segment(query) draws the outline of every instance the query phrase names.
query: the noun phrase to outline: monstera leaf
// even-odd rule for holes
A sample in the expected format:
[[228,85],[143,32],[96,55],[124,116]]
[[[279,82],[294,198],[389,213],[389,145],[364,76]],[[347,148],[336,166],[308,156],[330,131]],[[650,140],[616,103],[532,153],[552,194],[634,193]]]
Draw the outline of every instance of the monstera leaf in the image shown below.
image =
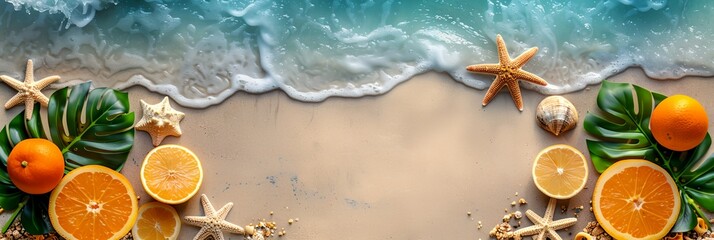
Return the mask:
[[58,90],[50,96],[47,116],[49,129],[44,129],[39,110],[40,106],[36,103],[31,120],[25,120],[24,111],[17,114],[0,132],[0,207],[7,210],[16,209],[8,224],[20,213],[22,224],[30,234],[39,234],[46,233],[52,230],[47,211],[49,198],[49,194],[37,195],[29,195],[16,188],[10,180],[7,171],[7,157],[14,146],[22,140],[30,138],[47,138],[46,131],[51,136],[50,140],[56,144],[62,152],[65,159],[65,172],[81,166],[93,164],[103,165],[116,170],[120,170],[126,160],[133,145],[134,137],[134,113],[130,111],[127,93],[105,88],[98,88],[90,91],[90,82]]
[[685,232],[693,229],[697,222],[697,216],[707,219],[700,207],[710,211],[714,211],[714,156],[702,159],[709,149],[712,141],[708,133],[702,143],[692,150],[681,152],[673,151],[659,145],[655,140],[649,128],[650,116],[655,106],[665,99],[665,95],[653,92],[639,86],[626,83],[616,83],[604,81],[597,97],[597,105],[601,110],[599,114],[588,113],[584,121],[584,127],[587,132],[600,140],[587,140],[587,145],[593,164],[597,171],[601,173],[616,161],[624,159],[645,159],[653,162],[661,166],[668,171],[676,183],[680,191],[682,203],[678,220],[672,230],[674,232]]

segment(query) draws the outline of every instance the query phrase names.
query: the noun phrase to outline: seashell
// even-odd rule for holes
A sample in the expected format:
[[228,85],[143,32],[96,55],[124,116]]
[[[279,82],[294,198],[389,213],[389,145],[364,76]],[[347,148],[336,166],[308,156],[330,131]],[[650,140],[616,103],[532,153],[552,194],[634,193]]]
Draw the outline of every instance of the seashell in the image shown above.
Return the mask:
[[549,96],[540,102],[536,110],[536,118],[539,126],[557,136],[575,127],[578,121],[578,114],[574,105],[564,97],[560,96]]
[[574,240],[593,240],[594,238],[593,236],[585,232],[580,232],[575,236]]
[[707,224],[704,219],[701,218],[697,218],[697,224],[694,229],[700,236],[704,234],[708,231],[708,227]]

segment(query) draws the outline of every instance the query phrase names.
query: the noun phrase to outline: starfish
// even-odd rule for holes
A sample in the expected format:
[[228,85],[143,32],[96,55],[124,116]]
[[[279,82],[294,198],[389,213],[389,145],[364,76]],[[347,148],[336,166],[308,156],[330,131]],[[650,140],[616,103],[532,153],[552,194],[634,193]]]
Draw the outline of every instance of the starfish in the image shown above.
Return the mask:
[[495,79],[489,88],[482,102],[483,107],[487,105],[505,85],[508,89],[514,102],[519,111],[523,111],[523,105],[520,87],[519,86],[519,79],[544,86],[548,84],[546,81],[532,73],[523,70],[520,68],[533,57],[539,49],[536,47],[531,48],[514,59],[510,58],[505,44],[500,34],[497,37],[497,47],[499,59],[499,64],[485,64],[471,65],[467,67],[467,71],[497,75]]
[[518,230],[513,233],[513,238],[519,239],[523,236],[538,235],[533,238],[536,240],[545,240],[547,237],[556,240],[563,240],[556,231],[573,225],[577,222],[577,218],[567,218],[553,221],[553,218],[557,202],[556,198],[550,198],[546,211],[542,218],[529,209],[526,211],[526,215],[535,225],[523,228]]
[[157,146],[162,142],[165,137],[170,135],[178,137],[182,134],[179,123],[183,119],[185,114],[172,108],[170,105],[168,97],[165,97],[161,102],[153,105],[149,105],[144,101],[140,99],[141,106],[143,110],[143,115],[141,119],[137,124],[135,128],[138,130],[145,131],[151,135],[153,146]]
[[225,220],[226,216],[233,206],[233,202],[229,202],[217,211],[214,208],[205,194],[201,194],[201,201],[205,215],[206,216],[186,216],[184,219],[187,224],[201,227],[201,228],[193,240],[204,239],[211,237],[216,240],[221,240],[225,239],[223,235],[223,230],[233,233],[246,235],[245,229],[239,226]]
[[4,75],[0,76],[0,80],[4,82],[11,87],[18,91],[18,93],[8,100],[5,104],[5,110],[13,107],[22,102],[25,104],[25,117],[27,120],[31,119],[35,102],[35,101],[39,102],[42,106],[47,107],[48,103],[48,98],[42,94],[41,90],[50,84],[60,79],[60,77],[55,75],[44,78],[37,82],[34,81],[33,67],[33,63],[30,58],[27,63],[24,81],[17,80],[11,77]]

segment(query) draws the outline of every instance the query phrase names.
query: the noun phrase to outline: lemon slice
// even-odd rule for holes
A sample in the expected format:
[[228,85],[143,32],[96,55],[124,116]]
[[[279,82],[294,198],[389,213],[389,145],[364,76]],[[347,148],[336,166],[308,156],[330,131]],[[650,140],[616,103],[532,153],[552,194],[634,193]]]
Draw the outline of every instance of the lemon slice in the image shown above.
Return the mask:
[[533,178],[537,188],[550,197],[558,199],[567,199],[572,197],[578,193],[584,188],[588,174],[588,165],[582,153],[575,148],[571,146],[563,144],[558,144],[546,148],[539,152],[534,162],[532,172]]

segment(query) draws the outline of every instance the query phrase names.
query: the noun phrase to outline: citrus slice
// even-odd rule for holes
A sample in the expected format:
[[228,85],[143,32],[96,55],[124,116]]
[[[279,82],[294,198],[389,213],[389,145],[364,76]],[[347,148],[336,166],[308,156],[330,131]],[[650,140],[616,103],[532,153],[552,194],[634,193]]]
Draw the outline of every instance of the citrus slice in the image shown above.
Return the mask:
[[119,173],[107,167],[96,165],[89,165],[74,169],[67,174],[53,191],[50,196],[48,212],[52,226],[63,238],[70,239],[120,239],[130,231],[137,217],[138,206],[135,191],[127,179]]
[[196,155],[190,150],[184,147],[177,145],[162,145],[149,152],[144,160],[140,171],[141,181],[144,188],[149,195],[158,201],[169,204],[179,204],[187,201],[199,191],[203,178],[203,174],[200,161]]
[[588,165],[582,153],[572,146],[561,144],[557,144],[548,147],[540,151],[536,157],[533,166],[532,173],[534,181],[538,189],[550,197],[558,199],[567,199],[572,197],[581,191],[585,185],[588,174]]
[[139,208],[137,221],[132,230],[133,239],[144,240],[170,240],[177,239],[181,225],[180,218],[176,210],[171,206],[158,202],[150,202],[143,205]]
[[605,231],[616,239],[660,239],[668,233],[675,223],[678,217],[681,204],[677,186],[674,181],[664,169],[647,160],[621,160],[606,169],[598,179],[594,189],[592,203],[594,213],[597,220]]

